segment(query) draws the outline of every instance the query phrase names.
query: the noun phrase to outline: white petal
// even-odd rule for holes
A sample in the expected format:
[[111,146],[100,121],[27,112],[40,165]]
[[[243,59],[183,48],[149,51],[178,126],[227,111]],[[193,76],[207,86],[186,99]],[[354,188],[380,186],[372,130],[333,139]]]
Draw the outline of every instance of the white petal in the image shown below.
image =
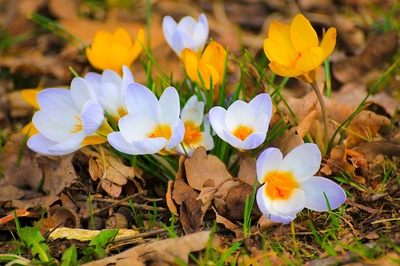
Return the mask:
[[82,127],[83,130],[87,136],[91,135],[97,131],[98,129],[102,124],[104,120],[104,111],[100,104],[94,101],[90,101],[86,103],[85,103],[83,107],[81,115]]
[[41,108],[50,107],[62,107],[60,106],[67,107],[77,109],[77,107],[73,101],[71,95],[70,90],[66,89],[56,88],[51,88],[49,89],[45,89],[41,91],[37,94],[37,99],[38,103]]
[[197,22],[193,17],[189,16],[185,16],[179,21],[178,26],[177,28],[180,29],[184,30],[191,34],[193,34],[195,28],[197,24]]
[[77,106],[79,110],[81,110],[86,102],[90,100],[97,100],[95,94],[94,89],[90,87],[89,83],[88,83],[82,78],[77,77],[72,80],[71,85],[70,92],[71,90],[71,96],[73,100]]
[[[195,126],[199,126],[203,123],[204,107],[204,103],[202,102],[198,102],[197,100],[197,96],[194,96],[194,99],[192,96],[189,100],[185,105],[181,112],[181,118],[183,122],[185,122],[189,121],[193,122]],[[193,99],[195,100],[190,100]]]
[[135,141],[132,143],[139,152],[138,155],[145,154],[153,154],[157,153],[163,149],[166,145],[168,141],[164,138],[147,138],[149,139],[138,140],[140,141]]
[[141,140],[149,138],[149,135],[154,132],[157,126],[153,120],[146,116],[142,114],[129,114],[119,119],[119,127],[121,134],[125,139],[128,143],[132,143],[134,141]]
[[182,141],[184,137],[185,131],[185,127],[182,121],[179,119],[174,127],[173,126],[171,138],[168,141],[165,148],[167,151],[172,149],[179,145]]
[[172,37],[177,27],[177,24],[173,18],[169,16],[165,16],[163,20],[162,25],[164,36],[168,44],[171,46],[172,42]]
[[240,126],[246,126],[252,128],[256,119],[254,111],[251,106],[244,102],[245,101],[237,100],[228,108],[225,117],[225,123],[228,130],[232,133]]
[[271,99],[269,95],[265,93],[262,93],[253,98],[249,103],[250,106],[254,109],[256,116],[263,114],[266,114],[271,120],[272,112],[272,104]]
[[282,154],[279,149],[275,148],[268,148],[261,153],[256,162],[257,176],[260,183],[264,182],[263,179],[264,177],[268,172],[275,171],[279,170],[282,160]]
[[265,141],[266,137],[266,133],[264,132],[256,132],[251,134],[243,141],[237,138],[235,138],[241,142],[238,143],[241,143],[239,147],[238,147],[239,149],[248,150],[254,149],[258,147]]
[[101,82],[104,83],[110,83],[118,87],[121,87],[122,83],[122,79],[119,74],[112,70],[108,69],[107,69],[103,71],[101,78]]
[[34,114],[32,121],[38,131],[51,141],[59,142],[69,138],[74,134],[72,131],[76,130],[76,125],[80,125],[79,117],[80,119],[80,114],[74,109],[69,108],[65,107],[46,107],[48,108],[41,109]]
[[110,145],[117,150],[124,153],[133,155],[137,155],[139,154],[139,150],[133,145],[125,140],[125,138],[123,138],[120,132],[113,132],[109,134],[108,134],[107,138]]
[[84,77],[85,80],[90,84],[96,83],[100,83],[101,81],[101,74],[93,72],[88,72]]
[[126,88],[127,90],[128,85],[134,82],[134,78],[132,73],[130,69],[130,68],[125,65],[123,65],[123,76],[122,83],[121,87],[122,91],[125,91],[123,94],[125,95],[126,93]]
[[[327,201],[328,199],[329,205],[332,210],[338,208],[346,199],[346,195],[343,189],[339,185],[332,181],[326,178],[314,176],[306,181],[300,183],[302,189],[304,190],[306,199],[306,207],[309,209],[320,212],[328,210]],[[327,197],[325,199],[324,193]]]
[[286,200],[273,200],[272,203],[272,207],[280,213],[286,215],[290,215],[288,216],[294,215],[301,211],[305,206],[306,205],[305,194],[303,190],[299,189],[294,189],[290,198]]
[[221,137],[223,130],[227,130],[225,123],[225,119],[226,111],[225,109],[219,106],[218,106],[211,108],[208,115],[209,121],[213,130],[217,135]]
[[27,144],[29,148],[38,153],[43,155],[50,156],[59,156],[68,154],[73,152],[79,149],[84,137],[84,134],[76,134],[75,138],[68,139],[63,142],[55,142],[48,139],[41,134],[37,134],[31,137],[30,137]]
[[85,137],[85,135],[82,131],[73,135],[69,138],[63,141],[58,143],[49,149],[49,153],[50,152],[54,154],[63,155],[71,153],[77,150],[81,147],[82,147],[82,143]]
[[282,162],[281,169],[283,171],[288,171],[292,172],[295,177],[299,181],[304,181],[311,177],[319,170],[321,161],[321,153],[316,144],[310,143],[306,143],[297,147],[290,152],[286,155]]
[[156,97],[151,90],[144,86],[137,83],[133,83],[128,86],[126,98],[126,104],[128,113],[133,114],[142,114],[146,115],[152,119],[153,121],[157,121],[157,109],[158,101]]
[[269,122],[270,118],[265,114],[261,114],[263,115],[258,116],[255,121],[253,126],[253,130],[256,132],[260,132],[267,133],[268,131],[269,126]]
[[177,122],[179,118],[180,110],[180,104],[179,97],[178,93],[175,88],[171,87],[169,87],[165,89],[160,98],[157,107],[157,118],[158,118],[157,122],[161,125],[171,125],[172,128]]
[[186,48],[188,48],[193,51],[197,53],[197,46],[192,36],[186,31],[181,29],[177,29],[174,34],[172,40],[171,48],[180,56],[182,51]]

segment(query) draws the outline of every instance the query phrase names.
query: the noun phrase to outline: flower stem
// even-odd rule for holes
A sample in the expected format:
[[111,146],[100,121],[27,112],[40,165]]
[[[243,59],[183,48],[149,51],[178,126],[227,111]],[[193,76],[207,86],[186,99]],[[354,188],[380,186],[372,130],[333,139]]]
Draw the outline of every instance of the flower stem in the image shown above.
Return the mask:
[[328,119],[325,105],[324,100],[322,94],[319,89],[316,81],[312,82],[314,83],[310,83],[311,86],[315,92],[319,101],[322,113],[324,126],[323,148],[323,152],[325,155],[326,149],[326,144],[327,146],[329,141],[328,130]]

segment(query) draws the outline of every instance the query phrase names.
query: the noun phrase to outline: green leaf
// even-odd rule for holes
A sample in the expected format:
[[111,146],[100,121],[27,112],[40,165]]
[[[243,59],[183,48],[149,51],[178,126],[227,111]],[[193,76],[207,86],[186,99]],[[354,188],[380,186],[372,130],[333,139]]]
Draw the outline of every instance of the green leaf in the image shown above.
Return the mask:
[[77,260],[77,253],[76,246],[71,246],[65,251],[64,252],[62,256],[62,262],[61,266],[73,266],[78,265]]
[[118,233],[118,230],[110,229],[108,230],[102,230],[100,233],[100,234],[93,238],[89,244],[89,246],[103,246],[110,242],[115,238]]
[[45,243],[41,243],[45,241],[45,239],[41,234],[38,228],[32,227],[23,227],[25,228],[21,228],[18,232],[18,236],[19,236],[21,240],[25,241],[27,243],[28,247],[30,247],[33,254],[35,256],[37,255],[42,262],[49,262],[50,260],[50,256],[48,252],[49,248]]

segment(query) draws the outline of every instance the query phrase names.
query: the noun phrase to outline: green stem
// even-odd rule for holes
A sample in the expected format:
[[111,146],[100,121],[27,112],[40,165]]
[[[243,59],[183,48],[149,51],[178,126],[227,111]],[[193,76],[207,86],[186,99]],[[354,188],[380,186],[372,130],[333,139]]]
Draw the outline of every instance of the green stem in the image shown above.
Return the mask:
[[325,105],[324,100],[322,94],[319,89],[316,81],[312,82],[314,83],[310,83],[311,86],[315,92],[319,101],[322,113],[324,126],[323,149],[323,153],[327,152],[326,151],[326,145],[327,145],[329,141],[328,130],[328,119]]

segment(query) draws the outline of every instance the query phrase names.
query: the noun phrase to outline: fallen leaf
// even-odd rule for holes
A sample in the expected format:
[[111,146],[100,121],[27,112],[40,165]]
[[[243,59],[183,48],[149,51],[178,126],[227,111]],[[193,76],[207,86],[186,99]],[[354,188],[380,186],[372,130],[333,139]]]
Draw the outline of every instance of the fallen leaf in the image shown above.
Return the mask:
[[241,226],[235,224],[226,218],[218,214],[214,207],[213,210],[214,210],[216,217],[216,222],[222,224],[228,229],[235,233],[237,239],[239,240],[244,238],[244,234],[243,229]]
[[194,152],[191,158],[187,158],[184,162],[186,172],[186,176],[189,186],[197,190],[201,190],[205,182],[208,181],[212,182],[214,185],[212,186],[217,186],[221,183],[228,179],[231,179],[232,177],[226,168],[226,165],[222,162],[216,156],[212,155],[207,155],[206,151],[204,147],[198,147]]
[[245,182],[251,186],[255,186],[254,185],[256,181],[256,161],[253,157],[247,156],[241,160],[238,175],[238,179]]
[[398,46],[398,33],[394,31],[382,35],[374,37],[367,45],[364,51],[360,54],[352,57],[346,58],[341,61],[334,63],[332,69],[332,75],[338,80],[343,83],[356,79],[363,76],[371,70],[380,66],[385,62],[387,62],[391,59],[393,54],[396,50]]
[[50,195],[58,195],[67,187],[71,186],[76,181],[78,177],[73,166],[72,161],[74,154],[71,154],[57,157],[39,156],[37,158],[38,163],[43,170],[44,176],[45,177],[43,187],[43,191]]
[[2,149],[2,153],[0,157],[0,165],[2,165],[2,172],[4,177],[0,179],[0,186],[12,185],[17,188],[27,188],[33,190],[35,190],[40,183],[43,177],[42,169],[39,166],[34,152],[27,148],[24,142],[25,140],[25,134],[19,133],[17,134],[13,134]]

